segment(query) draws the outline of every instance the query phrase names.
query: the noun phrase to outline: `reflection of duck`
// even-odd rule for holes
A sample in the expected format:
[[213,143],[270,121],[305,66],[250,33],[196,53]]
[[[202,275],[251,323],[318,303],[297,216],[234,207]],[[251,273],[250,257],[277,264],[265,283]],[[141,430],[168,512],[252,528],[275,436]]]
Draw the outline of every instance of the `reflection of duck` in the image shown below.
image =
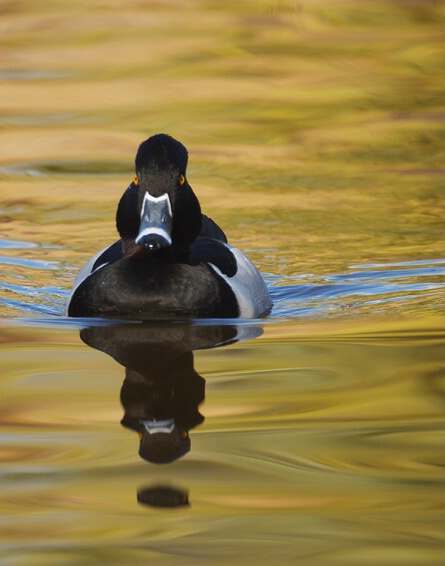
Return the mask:
[[264,281],[252,262],[238,250],[228,245],[223,231],[210,219],[201,213],[200,205],[186,178],[188,156],[186,148],[180,143],[167,135],[159,134],[148,139],[140,145],[136,158],[136,176],[119,202],[116,221],[121,240],[100,252],[90,260],[80,273],[73,287],[67,310],[69,316],[84,317],[98,316],[144,318],[174,317],[251,318],[265,315],[270,311],[272,304]]
[[190,451],[189,430],[203,422],[204,418],[199,412],[198,407],[205,397],[205,380],[194,371],[192,350],[221,346],[244,339],[254,338],[263,332],[258,327],[225,325],[215,326],[178,323],[140,323],[90,327],[81,331],[81,338],[87,344],[108,354],[126,368],[121,393],[121,401],[125,411],[121,424],[139,433],[140,442],[139,454],[144,459],[154,463],[169,463]]
[[198,406],[205,398],[205,380],[193,370],[193,356],[191,352],[176,356],[169,352],[161,351],[162,361],[151,366],[150,370],[142,373],[127,369],[125,378],[121,391],[121,401],[125,411],[121,424],[139,433],[140,443],[139,455],[143,458],[154,463],[168,463],[182,456],[190,450],[190,440],[188,431],[204,421],[204,417],[198,412]]
[[153,487],[148,487],[138,490],[137,499],[140,504],[155,507],[164,507],[162,508],[189,506],[189,500],[188,493],[185,491],[177,488],[162,486],[157,486]]

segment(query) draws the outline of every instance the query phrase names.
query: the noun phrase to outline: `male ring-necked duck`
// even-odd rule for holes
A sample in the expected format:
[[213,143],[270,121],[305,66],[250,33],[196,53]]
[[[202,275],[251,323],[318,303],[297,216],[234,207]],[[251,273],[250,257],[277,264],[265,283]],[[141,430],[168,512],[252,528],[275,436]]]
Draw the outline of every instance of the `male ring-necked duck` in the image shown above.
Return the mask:
[[252,318],[264,316],[270,312],[272,304],[267,288],[258,270],[244,254],[228,244],[224,232],[209,218],[201,213],[200,205],[186,178],[188,155],[186,148],[170,136],[158,134],[141,143],[136,156],[136,175],[119,202],[115,223],[121,239],[98,253],[84,266],[74,283],[68,303],[67,314],[74,317],[129,317],[138,319],[207,317],[212,318]]

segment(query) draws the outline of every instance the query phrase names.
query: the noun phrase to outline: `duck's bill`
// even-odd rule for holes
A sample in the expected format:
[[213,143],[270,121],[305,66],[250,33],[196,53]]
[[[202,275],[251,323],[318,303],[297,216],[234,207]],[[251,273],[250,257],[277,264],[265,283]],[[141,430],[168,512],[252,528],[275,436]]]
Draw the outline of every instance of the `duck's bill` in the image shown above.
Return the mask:
[[146,246],[150,251],[155,251],[163,247],[167,247],[171,245],[172,213],[169,196],[165,194],[155,198],[146,191],[142,205],[141,218],[139,233],[135,240],[136,244]]

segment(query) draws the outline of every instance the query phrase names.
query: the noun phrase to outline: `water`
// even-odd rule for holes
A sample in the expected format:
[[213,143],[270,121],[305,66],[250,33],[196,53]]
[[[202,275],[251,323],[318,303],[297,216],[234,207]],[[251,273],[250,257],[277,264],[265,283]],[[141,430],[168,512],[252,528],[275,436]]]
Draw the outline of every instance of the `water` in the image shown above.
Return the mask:
[[[99,2],[73,3],[11,3],[2,8],[0,224],[0,563],[27,565],[195,564],[432,565],[443,563],[443,296],[442,85],[438,79],[443,57],[439,2],[385,2],[372,7],[346,2],[242,2],[226,7],[210,2]],[[270,317],[261,321],[199,321],[153,324],[65,318],[64,308],[74,276],[91,254],[115,240],[114,217],[117,201],[131,179],[135,149],[144,138],[162,130],[185,142],[190,154],[188,177],[205,211],[223,226],[231,242],[247,252],[263,273],[275,304]],[[152,464],[140,457],[139,431],[149,443],[149,432],[139,423],[154,418],[176,426],[173,442],[158,451],[170,464]]]
[[[2,556],[5,563],[36,564],[110,564],[178,561],[183,564],[266,563],[273,559],[287,565],[297,560],[313,564],[373,564],[380,556],[383,563],[437,563],[441,553],[442,474],[440,470],[443,433],[442,412],[441,335],[431,324],[405,324],[333,327],[323,322],[273,322],[221,326],[208,323],[189,325],[96,325],[79,331],[80,321],[72,324],[6,324],[2,330],[2,483],[0,498],[5,521],[2,527]],[[148,382],[143,403],[149,410],[164,405],[167,393],[187,388],[179,409],[189,417],[191,448],[187,455],[167,465],[148,464],[138,456],[139,439],[133,430],[120,424],[125,414],[127,422],[141,410],[141,381],[125,376],[124,363],[131,370],[163,366],[162,380]],[[195,347],[194,362],[184,363],[184,355]],[[247,341],[223,345],[238,337]],[[175,415],[166,409],[163,417]]]

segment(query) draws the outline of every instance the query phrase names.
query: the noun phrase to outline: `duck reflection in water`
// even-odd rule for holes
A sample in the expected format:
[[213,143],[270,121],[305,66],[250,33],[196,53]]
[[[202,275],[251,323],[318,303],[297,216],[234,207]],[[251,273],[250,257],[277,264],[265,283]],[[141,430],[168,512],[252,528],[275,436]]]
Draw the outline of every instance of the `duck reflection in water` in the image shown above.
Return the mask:
[[102,326],[91,326],[81,331],[80,337],[86,344],[111,356],[125,368],[125,377],[121,391],[121,402],[125,411],[121,424],[139,434],[139,456],[150,463],[163,464],[172,462],[189,452],[191,445],[189,431],[204,421],[204,417],[199,411],[199,406],[205,399],[205,381],[194,369],[193,350],[213,348],[256,337],[263,333],[260,327],[248,325],[216,325],[170,322],[153,322],[149,323],[127,323]]

